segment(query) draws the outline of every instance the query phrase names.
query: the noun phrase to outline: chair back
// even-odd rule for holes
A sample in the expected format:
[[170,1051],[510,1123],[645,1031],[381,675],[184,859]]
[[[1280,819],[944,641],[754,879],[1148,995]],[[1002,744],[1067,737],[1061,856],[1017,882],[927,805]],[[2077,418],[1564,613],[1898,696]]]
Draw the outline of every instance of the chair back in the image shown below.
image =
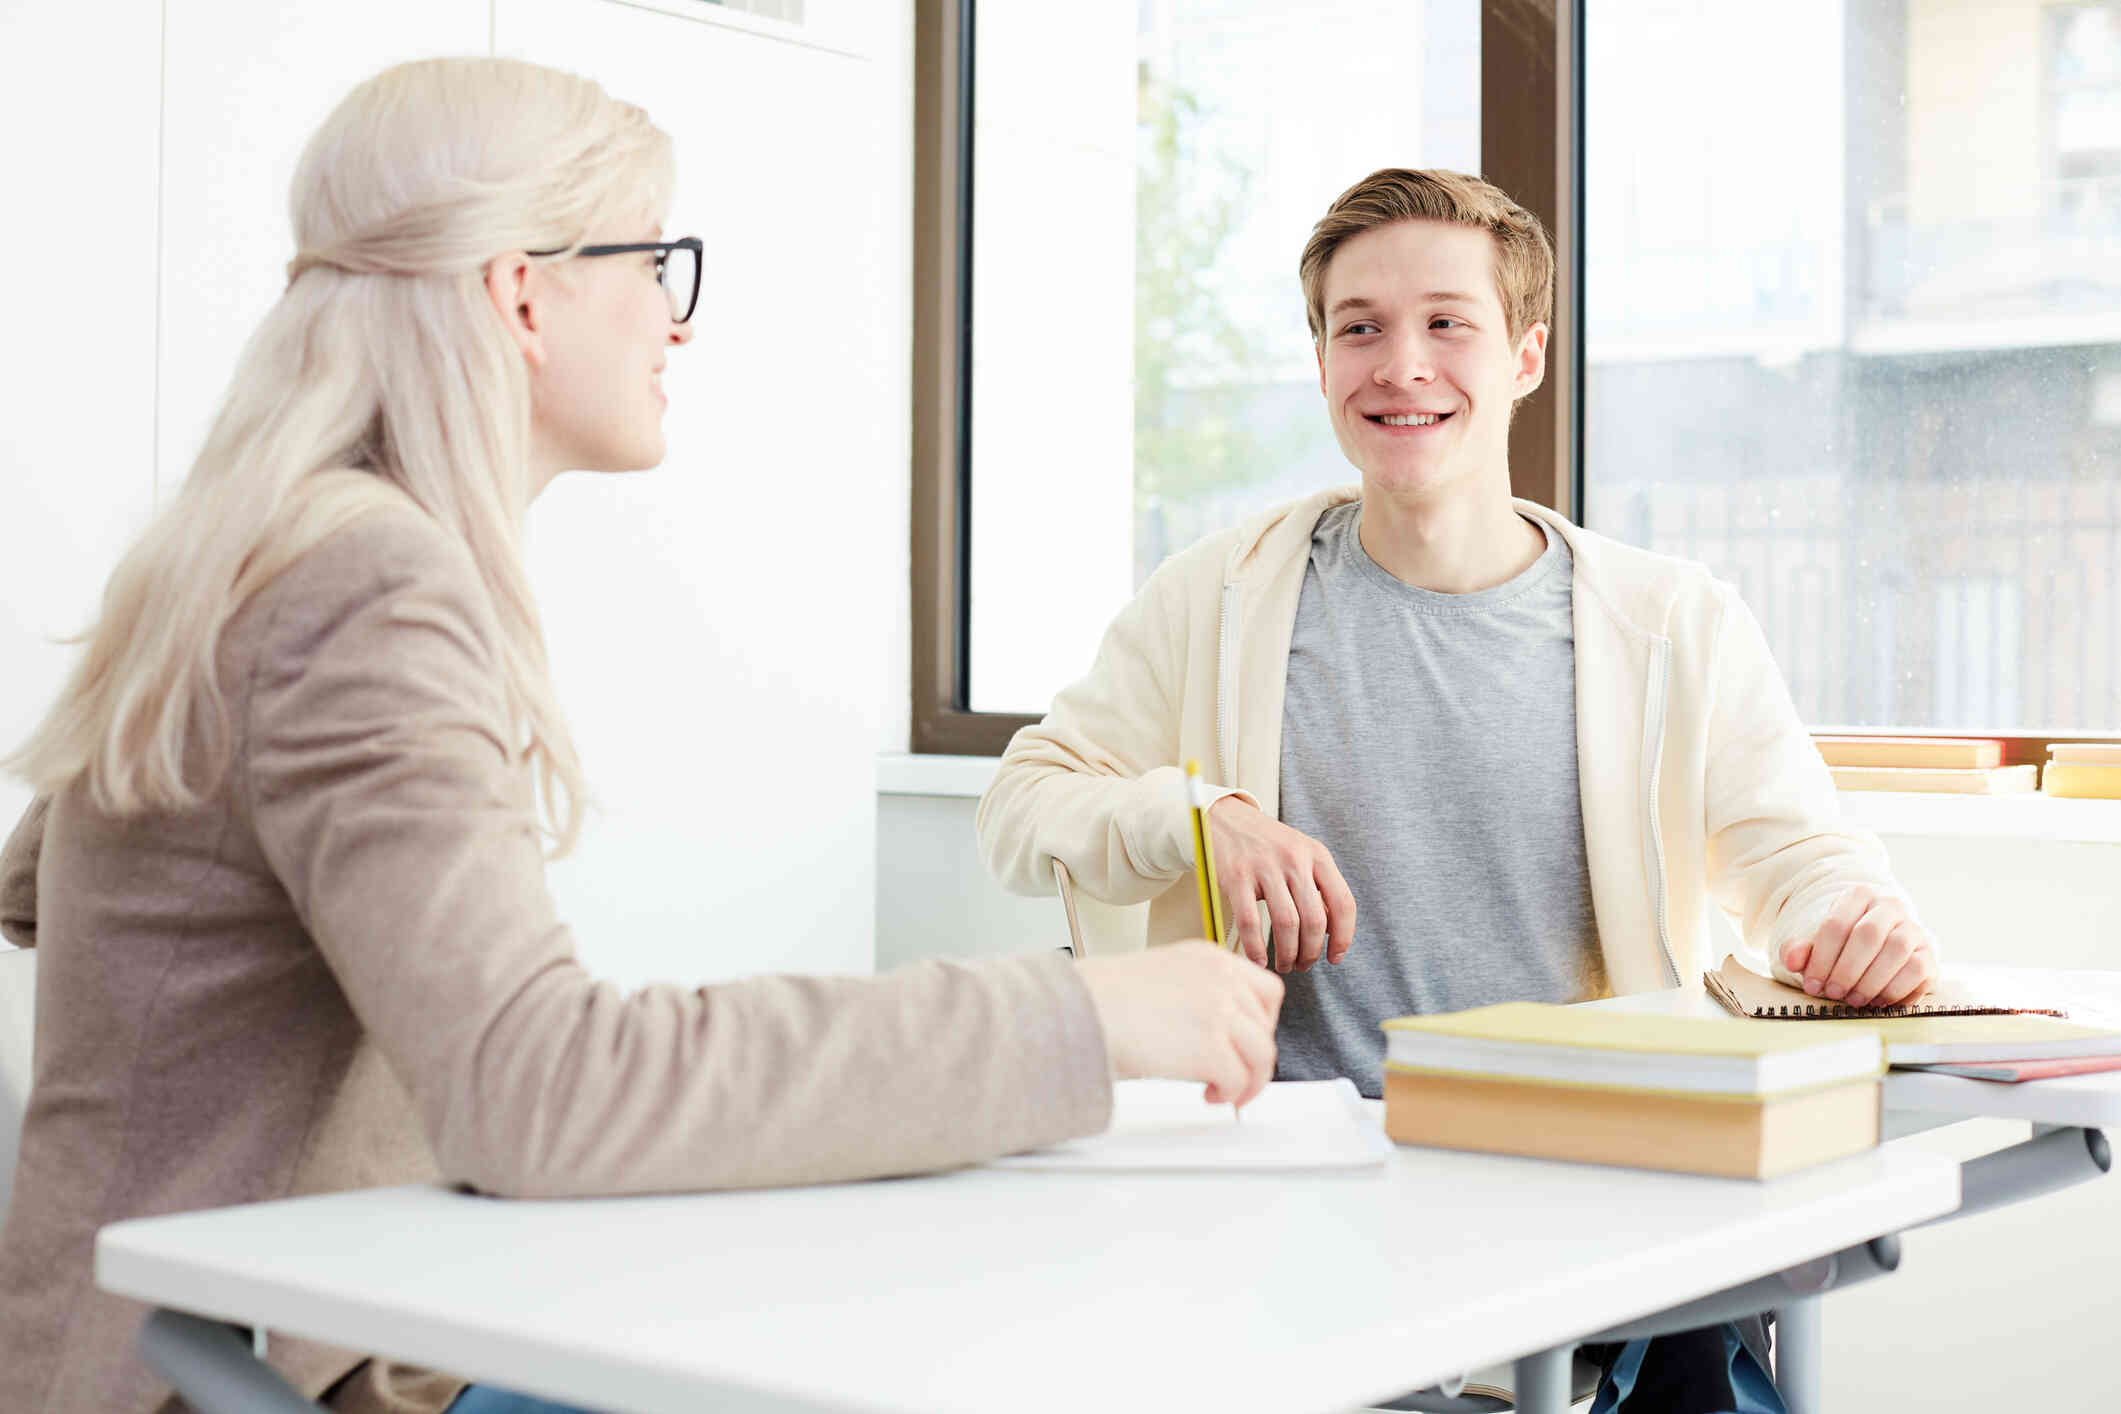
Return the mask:
[[1114,955],[1140,951],[1146,946],[1149,904],[1115,905],[1099,901],[1075,887],[1067,867],[1057,858],[1050,860],[1057,891],[1067,918],[1071,950],[1078,958]]
[[30,949],[11,949],[0,943],[0,1219],[5,1217],[18,1150],[19,1136],[30,1093],[33,1022],[37,953]]

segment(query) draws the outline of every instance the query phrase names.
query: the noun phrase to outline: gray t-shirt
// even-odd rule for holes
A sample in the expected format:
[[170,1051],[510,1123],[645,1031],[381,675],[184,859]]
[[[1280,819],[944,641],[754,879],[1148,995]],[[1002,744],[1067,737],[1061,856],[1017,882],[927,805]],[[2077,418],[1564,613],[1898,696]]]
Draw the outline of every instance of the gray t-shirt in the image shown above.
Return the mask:
[[1381,1095],[1384,1019],[1518,1000],[1572,1002],[1603,994],[1605,982],[1591,902],[1578,790],[1570,551],[1558,535],[1527,570],[1495,588],[1457,596],[1399,582],[1370,558],[1359,541],[1360,502],[1328,510],[1315,529],[1292,638],[1282,732],[1281,819],[1328,847],[1358,902],[1356,937],[1343,962],[1288,975],[1279,1031],[1278,1079],[1352,1078],[1365,1096]]

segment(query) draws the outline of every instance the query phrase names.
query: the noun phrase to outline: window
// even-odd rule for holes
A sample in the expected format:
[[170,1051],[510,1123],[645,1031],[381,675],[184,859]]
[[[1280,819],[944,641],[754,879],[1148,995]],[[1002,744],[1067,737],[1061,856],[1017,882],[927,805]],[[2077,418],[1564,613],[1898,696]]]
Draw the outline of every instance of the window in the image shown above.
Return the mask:
[[[1565,238],[1572,223],[1555,221],[1568,187],[1555,155],[1554,4],[1527,0],[1109,0],[1069,7],[922,0],[918,10],[914,748],[993,752],[1089,664],[1106,623],[1165,556],[1263,506],[1352,478],[1321,405],[1295,264],[1311,226],[1336,192],[1388,164],[1486,170]],[[1564,348],[1548,383],[1518,417],[1519,470],[1531,495],[1557,503],[1570,401]]]
[[1761,622],[1806,720],[1819,726],[2041,736],[2112,731],[2121,695],[2121,291],[2121,5],[2005,0],[1790,0],[1772,11],[1700,0],[1608,0],[1588,10],[1585,69],[1585,525],[1654,549],[1700,560],[1737,585]]
[[2112,179],[2121,177],[2121,4],[2081,3],[2050,6],[2046,26],[2046,135],[2048,170],[2059,212],[2103,210],[2098,192]]
[[[1736,585],[1759,618],[1805,718],[1822,730],[1930,731],[2011,736],[2013,759],[2038,759],[2041,738],[2115,732],[2121,676],[2121,2],[1794,0],[1769,10],[1710,1],[1342,0],[1294,10],[1265,0],[1148,0],[1047,12],[1001,5],[972,43],[972,0],[920,0],[924,111],[915,538],[915,749],[993,751],[1086,663],[1108,616],[1163,555],[1271,500],[1347,477],[1315,404],[1292,266],[1305,229],[1334,190],[1384,162],[1476,166],[1547,219],[1563,254],[1548,381],[1517,418],[1511,455],[1520,490],[1620,539],[1703,562]],[[949,124],[979,74],[971,126]]]

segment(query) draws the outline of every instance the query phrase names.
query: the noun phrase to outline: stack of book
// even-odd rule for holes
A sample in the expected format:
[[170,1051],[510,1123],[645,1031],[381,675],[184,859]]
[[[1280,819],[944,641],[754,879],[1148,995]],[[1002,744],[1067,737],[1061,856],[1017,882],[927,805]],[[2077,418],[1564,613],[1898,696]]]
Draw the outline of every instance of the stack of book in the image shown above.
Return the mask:
[[2030,792],[2038,787],[2038,768],[2031,765],[2004,766],[2002,742],[1995,740],[1935,737],[1876,737],[1814,736],[1814,740],[1837,785],[1842,790],[1901,791],[1940,793],[1995,794]]
[[1882,1051],[1876,1035],[1779,1026],[1771,1022],[1659,1016],[1592,1008],[1513,1003],[1442,1015],[1402,1017],[1386,1022],[1385,1109],[1387,1134],[1400,1143],[1736,1177],[1769,1177],[1871,1148],[1877,1142]]
[[2043,772],[2042,789],[2049,796],[2077,798],[2121,798],[2121,743],[2063,743],[2050,744],[2048,762]]

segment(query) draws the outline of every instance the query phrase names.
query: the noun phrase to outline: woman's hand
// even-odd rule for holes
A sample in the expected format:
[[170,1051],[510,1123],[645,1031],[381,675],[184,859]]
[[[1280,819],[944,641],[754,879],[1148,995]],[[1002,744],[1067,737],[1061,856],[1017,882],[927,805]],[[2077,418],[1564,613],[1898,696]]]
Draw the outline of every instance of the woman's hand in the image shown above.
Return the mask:
[[1207,942],[1184,942],[1121,957],[1087,959],[1078,964],[1103,1028],[1116,1078],[1157,1077],[1204,1081],[1208,1103],[1242,1105],[1254,1098],[1272,1078],[1276,1053],[1274,1034],[1284,987],[1279,977]]

